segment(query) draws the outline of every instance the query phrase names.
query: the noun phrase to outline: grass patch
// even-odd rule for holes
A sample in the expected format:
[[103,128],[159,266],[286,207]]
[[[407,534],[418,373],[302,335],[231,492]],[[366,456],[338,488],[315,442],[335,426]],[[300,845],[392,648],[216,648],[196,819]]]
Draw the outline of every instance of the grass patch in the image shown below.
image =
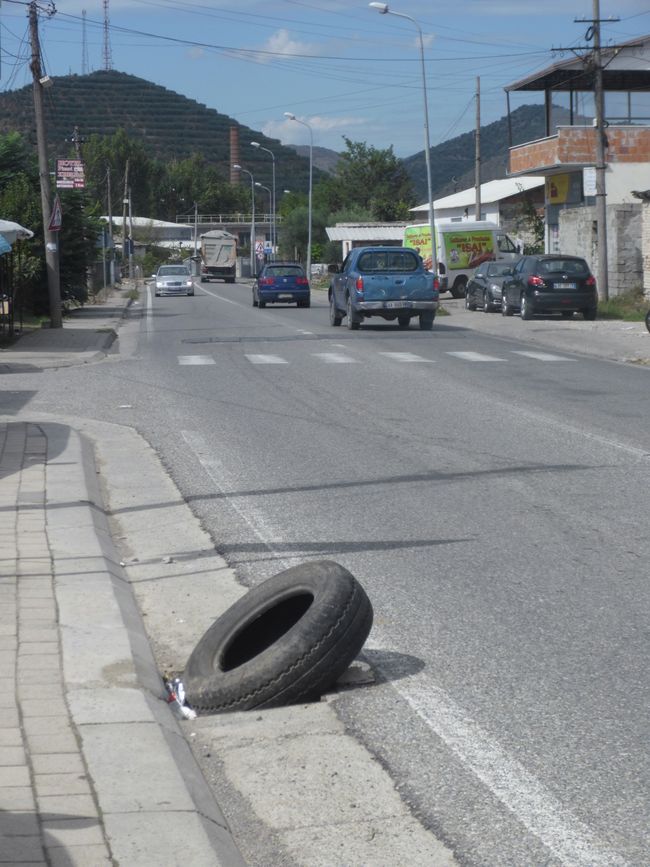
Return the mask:
[[643,292],[640,288],[616,296],[610,297],[608,301],[599,301],[598,306],[598,319],[613,319],[627,321],[643,321],[647,312],[650,307],[650,301],[644,297]]
[[126,293],[126,297],[133,301],[137,301],[140,297],[140,291],[136,288],[132,288]]

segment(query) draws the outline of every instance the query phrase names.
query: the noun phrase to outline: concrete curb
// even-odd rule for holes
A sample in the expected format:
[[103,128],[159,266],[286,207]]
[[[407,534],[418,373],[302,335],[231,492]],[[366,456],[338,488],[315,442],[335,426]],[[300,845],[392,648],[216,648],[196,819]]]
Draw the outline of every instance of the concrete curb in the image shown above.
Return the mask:
[[102,502],[91,443],[68,426],[47,423],[42,425],[48,444],[47,480],[46,485],[47,531],[51,549],[67,701],[95,791],[112,855],[118,863],[143,865],[182,864],[239,866],[244,864],[226,822],[192,754],[166,699],[166,692],[151,651],[138,606],[114,548]]

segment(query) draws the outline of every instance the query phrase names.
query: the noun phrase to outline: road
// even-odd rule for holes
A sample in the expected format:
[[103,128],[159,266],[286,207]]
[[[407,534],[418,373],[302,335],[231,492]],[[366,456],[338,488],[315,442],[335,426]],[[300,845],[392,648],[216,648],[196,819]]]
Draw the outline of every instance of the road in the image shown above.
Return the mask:
[[243,583],[250,585],[303,559],[335,558],[358,576],[372,600],[376,619],[365,654],[378,679],[375,687],[347,692],[335,705],[350,731],[382,761],[411,809],[467,865],[650,865],[650,761],[648,753],[648,543],[650,424],[647,370],[530,345],[517,329],[497,337],[437,319],[432,334],[372,320],[357,332],[329,326],[325,298],[318,292],[311,308],[252,307],[249,287],[214,283],[197,287],[194,298],[153,298],[148,290],[120,335],[119,350],[111,360],[88,367],[12,376],[9,404],[132,425],[154,446],[183,494]]

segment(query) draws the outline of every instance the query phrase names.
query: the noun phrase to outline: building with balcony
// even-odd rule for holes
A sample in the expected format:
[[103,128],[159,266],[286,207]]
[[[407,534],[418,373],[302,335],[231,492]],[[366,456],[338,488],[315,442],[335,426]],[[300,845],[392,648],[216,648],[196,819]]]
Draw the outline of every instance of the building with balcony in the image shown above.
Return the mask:
[[[558,63],[506,87],[509,117],[513,93],[543,92],[547,134],[541,139],[510,146],[508,172],[511,177],[538,175],[545,177],[546,248],[548,252],[572,253],[586,257],[597,276],[598,261],[595,204],[595,176],[597,139],[595,99],[595,70],[593,53],[589,52]],[[606,183],[609,288],[612,295],[643,285],[641,206],[632,191],[650,189],[650,35],[600,49],[604,100]],[[558,122],[559,112],[570,121]]]

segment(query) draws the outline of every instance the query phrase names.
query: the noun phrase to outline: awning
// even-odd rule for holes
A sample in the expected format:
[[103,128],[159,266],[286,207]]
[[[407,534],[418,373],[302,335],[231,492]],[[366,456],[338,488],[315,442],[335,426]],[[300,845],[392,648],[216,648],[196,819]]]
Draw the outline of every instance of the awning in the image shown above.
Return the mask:
[[12,244],[17,240],[33,238],[34,234],[32,231],[15,222],[0,219],[0,233],[7,243]]

